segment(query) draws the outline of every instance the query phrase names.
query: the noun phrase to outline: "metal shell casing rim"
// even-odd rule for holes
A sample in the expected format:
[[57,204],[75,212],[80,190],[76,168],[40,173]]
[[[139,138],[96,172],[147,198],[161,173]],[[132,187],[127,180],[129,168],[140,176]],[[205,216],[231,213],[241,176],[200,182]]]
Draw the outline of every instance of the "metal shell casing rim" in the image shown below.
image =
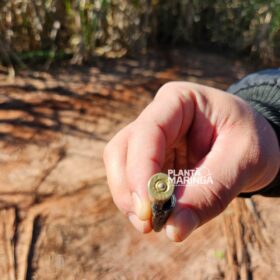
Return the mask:
[[[169,178],[167,174],[163,173],[155,173],[150,179],[148,183],[148,192],[150,199],[151,200],[155,202],[158,201],[158,202],[162,202],[166,201],[171,198],[175,188],[175,186],[171,178]],[[166,190],[161,192],[156,190],[156,185],[158,182],[162,182],[166,185],[167,189]]]

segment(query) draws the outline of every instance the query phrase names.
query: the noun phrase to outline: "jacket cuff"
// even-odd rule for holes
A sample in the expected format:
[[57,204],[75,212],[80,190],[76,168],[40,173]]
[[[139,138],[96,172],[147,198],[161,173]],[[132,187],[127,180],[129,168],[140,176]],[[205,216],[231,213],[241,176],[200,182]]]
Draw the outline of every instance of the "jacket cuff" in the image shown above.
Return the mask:
[[[257,111],[264,117],[265,117],[270,124],[274,130],[278,139],[278,143],[280,147],[280,70],[268,70],[253,74],[246,77],[240,81],[236,84],[232,85],[227,91],[238,96],[247,102]],[[257,194],[265,196],[274,197],[280,197],[280,169],[277,175],[271,183],[267,186],[262,189],[255,192],[245,193],[240,193],[238,197],[243,197],[247,198]]]

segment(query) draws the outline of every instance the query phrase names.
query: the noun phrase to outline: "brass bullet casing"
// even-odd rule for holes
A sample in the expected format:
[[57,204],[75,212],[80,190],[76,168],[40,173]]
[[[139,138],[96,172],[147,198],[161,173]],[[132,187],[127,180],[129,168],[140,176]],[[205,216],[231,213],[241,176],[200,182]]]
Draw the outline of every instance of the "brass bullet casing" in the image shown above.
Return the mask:
[[150,179],[148,183],[148,192],[152,205],[152,226],[155,232],[160,232],[171,213],[176,203],[176,199],[174,194],[175,186],[172,180],[168,176],[167,174],[163,173],[155,173]]

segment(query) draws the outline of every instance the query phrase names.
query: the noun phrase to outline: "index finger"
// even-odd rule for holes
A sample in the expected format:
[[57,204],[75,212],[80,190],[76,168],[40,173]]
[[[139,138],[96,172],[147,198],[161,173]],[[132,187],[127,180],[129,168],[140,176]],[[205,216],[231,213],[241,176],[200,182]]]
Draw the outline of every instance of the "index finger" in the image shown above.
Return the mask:
[[[134,123],[134,127],[129,139],[128,146],[126,171],[128,184],[131,192],[136,194],[142,203],[140,203],[140,208],[148,207],[147,183],[150,177],[155,173],[160,171],[164,163],[166,149],[174,147],[176,143],[186,132],[192,122],[194,110],[193,92],[186,87],[187,83],[173,82],[167,84],[160,89],[154,101],[147,106]],[[140,219],[149,219],[144,215],[140,213],[147,213],[146,209],[138,209],[137,214]]]

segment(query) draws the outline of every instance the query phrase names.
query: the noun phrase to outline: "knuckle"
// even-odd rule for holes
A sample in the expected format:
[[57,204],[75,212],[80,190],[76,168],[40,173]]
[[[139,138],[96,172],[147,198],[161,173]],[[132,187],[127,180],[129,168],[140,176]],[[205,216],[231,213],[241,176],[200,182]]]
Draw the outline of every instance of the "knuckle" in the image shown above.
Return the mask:
[[169,94],[172,92],[177,91],[179,87],[179,82],[173,81],[169,81],[171,82],[168,82],[161,86],[158,91],[156,95],[156,97],[159,97],[164,95]]
[[220,213],[224,211],[228,205],[228,200],[223,194],[223,196],[219,193],[212,190],[211,192],[213,201],[213,204],[216,205],[218,213]]
[[210,209],[209,213],[212,212],[211,216],[213,217],[219,214],[225,210],[231,200],[229,192],[227,188],[217,183],[217,187],[208,186],[204,188],[203,193],[206,205],[206,208]]
[[156,95],[155,98],[161,98],[165,96],[174,96],[177,98],[183,95],[186,98],[192,98],[197,93],[197,89],[194,88],[193,84],[189,82],[171,81],[170,81],[161,86]]
[[217,206],[218,212],[218,214],[224,211],[225,210],[232,199],[233,194],[231,192],[224,182],[221,181],[223,180],[217,180],[217,177],[216,180],[214,179],[215,184],[215,188],[211,188],[210,186],[209,190],[213,198],[214,202]]

